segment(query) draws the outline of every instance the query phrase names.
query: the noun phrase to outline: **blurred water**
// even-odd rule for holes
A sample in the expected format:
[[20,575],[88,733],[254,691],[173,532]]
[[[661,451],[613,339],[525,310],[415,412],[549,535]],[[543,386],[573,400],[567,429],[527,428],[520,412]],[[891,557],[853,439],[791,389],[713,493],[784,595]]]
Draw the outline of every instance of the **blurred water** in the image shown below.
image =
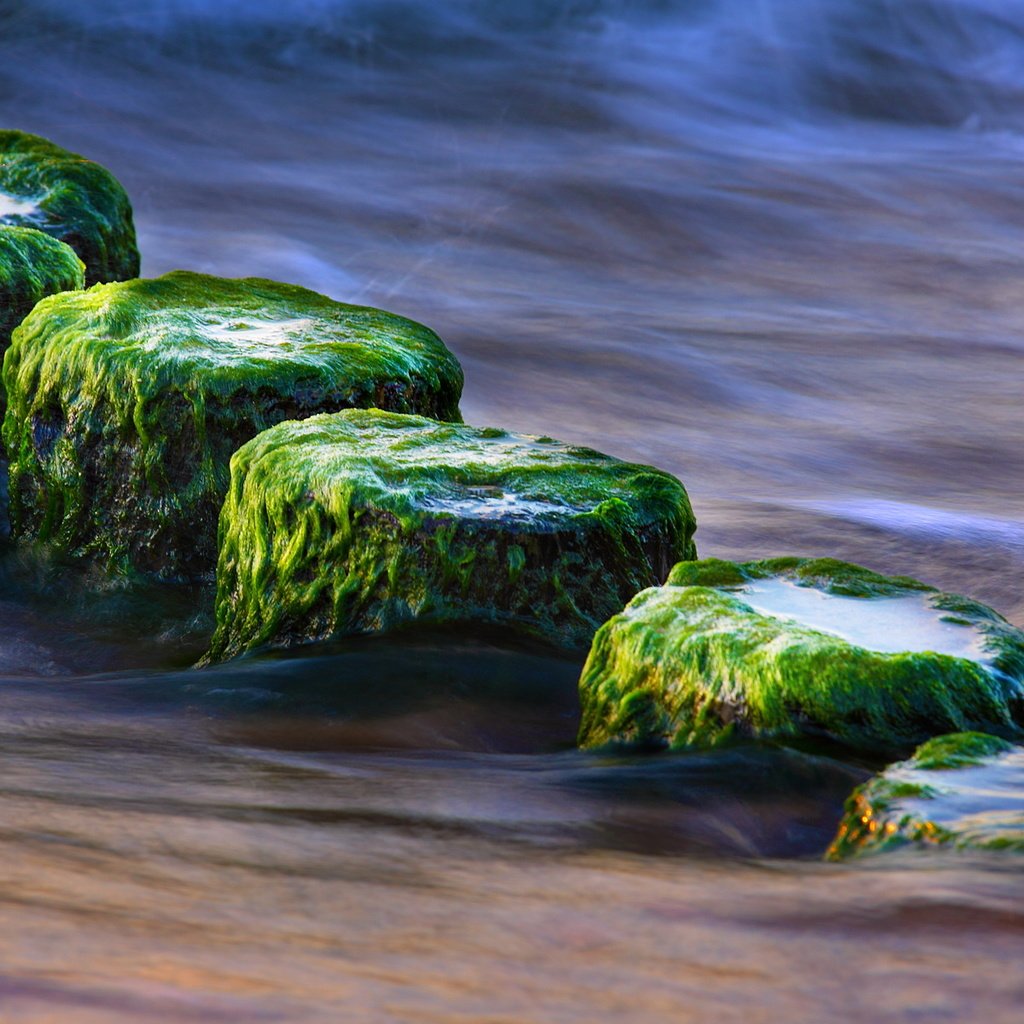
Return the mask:
[[[1014,0],[441,0],[430,5],[398,0],[111,0],[99,6],[0,0],[0,118],[107,164],[133,195],[146,276],[178,268],[276,277],[415,317],[437,329],[465,364],[467,419],[579,442],[676,471],[692,493],[702,553],[725,556],[838,555],[979,597],[1024,622],[1024,452],[1019,442],[1024,280],[1024,3]],[[900,859],[872,868],[816,865],[843,797],[865,766],[757,750],[713,757],[600,762],[571,752],[576,665],[545,652],[508,649],[493,638],[436,638],[251,661],[213,675],[188,672],[208,627],[204,594],[120,591],[19,554],[0,571],[0,746],[5,934],[0,999],[3,1020],[646,1020],[689,1013],[699,1020],[1013,1020],[1019,1012],[1020,876],[990,861]]]

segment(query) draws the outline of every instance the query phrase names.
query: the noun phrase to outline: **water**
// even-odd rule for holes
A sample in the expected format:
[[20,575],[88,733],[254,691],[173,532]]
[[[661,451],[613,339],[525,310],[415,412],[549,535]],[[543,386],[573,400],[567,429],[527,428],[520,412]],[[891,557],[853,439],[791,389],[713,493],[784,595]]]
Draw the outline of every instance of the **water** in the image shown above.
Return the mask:
[[[677,472],[693,497],[701,552],[734,558],[832,554],[976,596],[1024,622],[1024,461],[1020,433],[1024,4],[1016,0],[529,0],[230,2],[116,0],[100,5],[0,2],[0,107],[4,124],[37,132],[109,165],[134,197],[145,275],[179,268],[278,278],[426,321],[450,344],[467,370],[466,421],[568,440]],[[5,1021],[639,1021],[691,1015],[695,1020],[1017,1020],[1020,1002],[1021,871],[997,858],[892,857],[863,865],[820,865],[845,792],[873,766],[756,749],[695,757],[600,759],[574,753],[576,661],[490,637],[443,636],[323,649],[192,673],[209,625],[206,594],[120,591],[19,554],[4,562],[0,673],[0,892],[4,917],[0,1015]]]
[[21,224],[39,213],[39,208],[33,200],[13,196],[0,192],[0,224]]
[[871,650],[891,653],[911,651],[937,653],[981,662],[986,660],[985,637],[977,628],[951,619],[949,612],[935,608],[929,595],[917,594],[898,597],[865,599],[833,594],[780,579],[766,579],[750,583],[737,593],[740,599],[759,613],[783,619],[794,620],[804,626],[838,636],[853,644]]

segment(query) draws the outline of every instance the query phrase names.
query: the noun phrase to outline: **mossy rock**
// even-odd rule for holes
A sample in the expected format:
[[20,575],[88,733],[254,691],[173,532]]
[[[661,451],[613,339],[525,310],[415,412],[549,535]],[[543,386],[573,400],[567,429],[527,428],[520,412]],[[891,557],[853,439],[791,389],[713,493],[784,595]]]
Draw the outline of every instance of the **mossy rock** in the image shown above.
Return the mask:
[[0,229],[0,358],[5,352],[14,329],[42,297],[64,291],[84,289],[84,266],[71,247],[44,233],[30,228],[6,227]]
[[123,188],[106,169],[43,138],[16,130],[0,130],[0,224],[36,228],[68,244],[85,263],[86,284],[127,280],[138,276],[140,264],[130,202]]
[[[84,265],[71,248],[53,237],[31,228],[0,227],[0,362],[9,345],[12,332],[39,300],[48,295],[84,287]],[[3,445],[0,441],[0,539],[6,538],[9,532],[8,511],[7,463]],[[0,422],[5,412],[4,390],[0,386]]]
[[385,631],[414,621],[486,623],[516,629],[568,647],[585,647],[599,623],[637,589],[662,580],[675,560],[694,556],[694,520],[683,485],[667,473],[555,441],[371,410],[347,412],[281,424],[250,441],[232,459],[230,489],[221,518],[215,632],[210,659],[221,660],[262,644],[284,645],[336,635]]
[[1011,850],[1024,854],[1024,748],[990,735],[969,731],[936,738],[919,747],[911,759],[894,765],[856,789],[846,805],[845,815],[827,857],[832,860],[908,846],[988,850]]
[[822,738],[862,750],[887,754],[908,752],[918,743],[943,733],[973,729],[1013,736],[1024,722],[1024,634],[991,609],[968,599],[946,594],[908,577],[888,577],[833,559],[782,558],[741,564],[711,559],[675,566],[665,587],[644,591],[598,631],[580,681],[582,716],[579,743],[586,748],[615,743],[657,748],[714,745],[733,735],[783,739]]
[[94,558],[116,571],[132,569],[165,578],[211,578],[216,564],[216,523],[228,485],[230,457],[244,442],[279,421],[355,406],[376,406],[456,420],[463,376],[457,361],[432,330],[377,309],[345,305],[301,288],[258,279],[228,280],[177,271],[158,279],[109,284],[43,299],[15,332],[3,369],[9,404],[3,434],[9,458],[12,535],[45,541],[70,554]]

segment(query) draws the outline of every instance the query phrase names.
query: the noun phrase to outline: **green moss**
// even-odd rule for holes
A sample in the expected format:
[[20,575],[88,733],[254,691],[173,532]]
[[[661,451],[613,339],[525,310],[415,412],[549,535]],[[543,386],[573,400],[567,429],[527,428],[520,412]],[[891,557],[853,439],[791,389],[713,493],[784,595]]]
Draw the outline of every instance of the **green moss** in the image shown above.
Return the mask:
[[463,377],[458,363],[436,335],[424,326],[379,310],[342,304],[301,288],[257,279],[231,280],[177,271],[155,280],[108,284],[44,299],[15,332],[3,369],[9,404],[3,435],[11,461],[11,514],[14,535],[39,539],[73,554],[97,558],[115,570],[130,568],[166,577],[211,576],[216,562],[216,521],[227,488],[229,458],[240,445],[276,422],[349,406],[376,406],[456,419]]
[[59,292],[84,288],[83,265],[72,249],[48,235],[33,229],[9,227],[0,229],[0,357],[6,352],[12,332],[41,298]]
[[43,138],[15,130],[0,130],[0,223],[36,228],[68,244],[85,263],[87,284],[131,279],[139,275],[139,260],[130,202],[122,187],[106,169]]
[[919,747],[913,757],[919,769],[938,771],[950,770],[979,765],[986,759],[1011,750],[1013,745],[1001,738],[980,732],[963,732],[934,738]]
[[521,630],[571,647],[587,643],[598,624],[636,590],[662,579],[675,559],[693,556],[694,521],[683,486],[668,474],[556,442],[375,411],[352,411],[279,425],[246,444],[231,461],[231,485],[221,518],[216,630],[210,658],[223,659],[264,643],[286,644],[344,633],[384,631],[415,620],[486,622]]
[[[1015,735],[1024,719],[1024,674],[1010,671],[1024,651],[1024,635],[989,609],[969,618],[979,642],[979,659],[916,650],[892,651],[870,649],[782,615],[758,612],[747,601],[754,599],[736,583],[772,579],[846,598],[852,593],[907,600],[934,609],[947,597],[906,577],[884,577],[863,568],[829,560],[778,559],[737,565],[713,559],[675,567],[666,586],[641,593],[598,631],[580,681],[582,717],[579,740],[584,748],[619,742],[646,746],[705,746],[732,734],[774,738],[825,737],[869,752],[904,752],[932,735],[972,728]],[[704,581],[710,585],[678,585],[690,581]]]
[[921,745],[910,760],[893,765],[855,790],[845,806],[845,814],[827,856],[831,861],[905,846],[1024,851],[1024,748],[1016,747],[997,737],[970,731],[939,737]]
[[828,593],[854,597],[887,597],[920,592],[935,592],[933,588],[909,577],[899,576],[885,576],[864,567],[830,558],[778,557],[744,563],[735,563],[717,559],[709,559],[683,564],[673,569],[667,581],[670,585],[683,586],[734,587],[758,579],[785,577]]

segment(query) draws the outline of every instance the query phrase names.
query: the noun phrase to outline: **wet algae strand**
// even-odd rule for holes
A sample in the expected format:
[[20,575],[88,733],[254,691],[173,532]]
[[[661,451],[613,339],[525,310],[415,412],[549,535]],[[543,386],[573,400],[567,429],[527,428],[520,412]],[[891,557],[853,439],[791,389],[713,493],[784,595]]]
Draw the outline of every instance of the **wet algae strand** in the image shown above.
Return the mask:
[[586,645],[598,624],[638,589],[662,580],[675,559],[694,557],[694,519],[683,485],[666,473],[551,440],[370,410],[345,412],[280,424],[246,444],[232,460],[230,489],[221,518],[215,632],[210,659],[223,659],[262,644],[283,645],[340,634],[384,631],[413,621],[489,623],[512,628],[573,648]]
[[43,138],[16,130],[0,130],[0,224],[36,228],[68,244],[85,263],[87,284],[127,280],[138,276],[140,265],[130,202],[123,188],[106,169]]
[[216,521],[227,490],[229,458],[241,444],[279,421],[355,406],[374,406],[456,420],[463,376],[457,361],[432,331],[412,321],[375,309],[342,304],[302,288],[259,279],[227,280],[177,271],[158,279],[108,284],[43,300],[16,331],[3,368],[9,404],[3,434],[10,460],[12,535],[44,541],[71,554],[91,557],[115,571],[132,569],[165,578],[211,578],[216,564]]
[[846,813],[827,856],[832,860],[908,846],[1024,851],[1024,748],[990,735],[970,732],[938,737],[921,746],[910,760],[893,765],[857,789],[846,805]]
[[734,734],[770,738],[825,737],[852,747],[880,753],[905,753],[930,736],[972,728],[1014,736],[1024,719],[1024,634],[983,604],[937,591],[908,577],[889,577],[834,560],[783,558],[742,564],[711,560],[676,565],[665,587],[644,591],[598,631],[581,678],[582,721],[579,739],[584,748],[619,743],[652,747],[713,745]]

